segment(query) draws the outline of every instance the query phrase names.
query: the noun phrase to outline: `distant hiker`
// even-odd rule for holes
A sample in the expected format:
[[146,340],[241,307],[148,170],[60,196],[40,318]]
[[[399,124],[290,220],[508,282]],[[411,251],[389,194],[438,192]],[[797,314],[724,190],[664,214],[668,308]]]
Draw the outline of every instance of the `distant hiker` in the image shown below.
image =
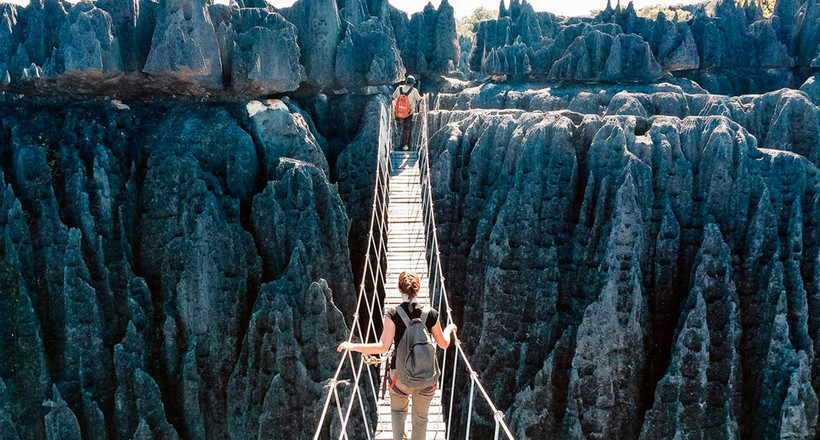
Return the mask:
[[401,139],[399,145],[405,151],[409,150],[412,135],[414,114],[418,111],[418,104],[422,98],[415,86],[416,80],[412,75],[408,75],[404,83],[399,85],[392,94],[392,98],[394,106],[397,126],[401,131]]
[[431,332],[437,345],[443,349],[449,347],[453,334],[458,330],[454,324],[450,324],[442,331],[436,310],[428,306],[424,307],[419,306],[416,301],[420,286],[419,278],[415,273],[402,272],[399,277],[398,285],[403,301],[400,305],[385,311],[384,326],[379,343],[366,344],[343,342],[336,351],[350,350],[372,355],[386,353],[396,339],[395,355],[391,357],[388,374],[391,402],[392,431],[394,440],[403,440],[405,421],[410,397],[413,403],[411,440],[424,440],[426,435],[429,405],[434,395],[437,381],[440,375],[434,347],[428,337]]

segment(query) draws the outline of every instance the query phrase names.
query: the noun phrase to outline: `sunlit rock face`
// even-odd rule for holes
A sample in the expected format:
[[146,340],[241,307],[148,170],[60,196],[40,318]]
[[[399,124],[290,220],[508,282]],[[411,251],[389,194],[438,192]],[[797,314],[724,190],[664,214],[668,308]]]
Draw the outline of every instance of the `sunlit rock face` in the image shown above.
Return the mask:
[[430,73],[450,72],[456,69],[459,65],[460,48],[455,25],[454,10],[447,0],[443,0],[436,10],[431,2],[424,8],[422,12],[414,13],[409,19],[405,13],[391,6],[387,6],[390,21],[394,29],[399,49],[406,68],[409,72]]
[[304,68],[300,63],[300,52],[296,40],[296,29],[280,15],[262,8],[246,8],[241,10],[229,9],[232,14],[231,20],[219,23],[217,33],[221,50],[223,74],[232,90],[239,93],[275,93],[279,91],[296,89],[306,76]]
[[146,0],[67,3],[62,0],[38,0],[25,7],[8,4],[0,5],[0,86],[8,90],[40,93],[59,92],[63,93],[134,97],[149,95],[230,95],[253,96],[290,92],[299,88],[335,90],[392,84],[404,78],[406,71],[405,62],[416,73],[437,74],[455,70],[458,66],[459,47],[452,7],[446,2],[437,9],[431,7],[411,18],[384,2],[320,0],[300,0],[288,8],[276,9],[264,2],[233,2],[228,5],[199,0]]
[[[818,109],[806,91],[782,90],[761,95],[727,96],[706,94],[694,84],[542,88],[492,85],[437,95],[430,119],[434,197],[448,283],[461,317],[463,338],[473,341],[468,350],[485,383],[519,438],[578,439],[773,438],[784,435],[814,439],[817,421],[817,314],[820,193]],[[462,399],[454,409],[465,421],[467,401]]]
[[559,17],[545,12],[536,12],[526,1],[510,0],[508,8],[502,3],[499,19],[480,22],[469,56],[469,69],[487,75],[504,75],[515,78],[528,77],[581,82],[594,81],[613,83],[634,82],[657,82],[671,75],[694,79],[713,93],[734,94],[771,91],[783,87],[798,88],[820,56],[820,35],[817,18],[820,7],[813,1],[782,0],[777,2],[772,17],[764,18],[762,9],[754,2],[743,6],[729,0],[721,0],[707,8],[704,4],[681,7],[672,17],[661,13],[655,18],[639,17],[631,3],[624,5],[620,2],[613,8],[611,2],[592,19]]

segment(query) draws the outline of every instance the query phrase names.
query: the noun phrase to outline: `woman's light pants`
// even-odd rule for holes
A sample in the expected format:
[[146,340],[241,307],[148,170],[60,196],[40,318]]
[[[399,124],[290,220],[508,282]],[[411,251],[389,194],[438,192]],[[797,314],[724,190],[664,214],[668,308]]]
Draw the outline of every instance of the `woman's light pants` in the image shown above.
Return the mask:
[[[391,406],[391,411],[393,435],[393,440],[404,440],[404,427],[410,399],[412,399],[412,433],[411,440],[425,440],[428,421],[428,412],[431,401],[435,393],[435,389],[429,390],[413,390],[410,395],[399,393],[390,388]],[[397,380],[396,386],[402,391],[407,389]]]

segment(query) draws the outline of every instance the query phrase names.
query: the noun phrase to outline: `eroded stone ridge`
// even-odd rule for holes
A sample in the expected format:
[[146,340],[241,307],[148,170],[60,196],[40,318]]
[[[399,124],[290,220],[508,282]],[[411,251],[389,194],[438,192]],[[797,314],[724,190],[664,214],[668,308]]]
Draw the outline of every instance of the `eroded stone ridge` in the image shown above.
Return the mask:
[[501,2],[499,19],[480,22],[470,49],[468,69],[487,75],[505,75],[515,78],[538,77],[576,82],[599,81],[611,83],[658,81],[673,74],[694,79],[712,92],[733,94],[774,90],[781,87],[798,87],[809,69],[816,68],[820,59],[820,30],[818,23],[820,8],[815,1],[777,0],[773,17],[765,18],[758,3],[748,2],[744,7],[731,0],[718,0],[713,12],[708,13],[704,4],[680,8],[692,18],[667,17],[662,12],[654,19],[639,17],[630,1],[624,8],[619,1],[613,9],[611,2],[594,18],[564,18],[545,12],[535,12],[527,1],[510,0],[508,8]]
[[325,381],[337,363],[334,348],[346,335],[353,306],[353,276],[346,242],[350,221],[334,184],[328,182],[328,165],[303,113],[294,103],[274,100],[243,105],[166,103],[161,106],[113,101],[61,105],[47,102],[2,104],[0,191],[0,339],[14,342],[0,344],[0,439],[159,439],[276,437],[283,427],[297,433],[315,421]]
[[456,70],[458,64],[459,50],[452,7],[445,1],[437,10],[431,6],[411,17],[383,2],[320,0],[300,0],[289,8],[277,9],[264,2],[233,2],[229,5],[217,4],[203,0],[146,0],[67,3],[62,0],[35,0],[25,7],[8,4],[0,4],[0,83],[6,89],[44,93],[51,91],[92,94],[136,96],[142,93],[203,95],[224,92],[242,95],[261,95],[294,91],[304,83],[310,88],[334,90],[391,84],[405,78],[405,65],[419,73],[439,73]]
[[807,158],[816,164],[820,164],[820,107],[813,103],[815,88],[813,77],[799,90],[783,89],[760,95],[727,96],[710,94],[692,83],[645,85],[627,87],[601,86],[592,91],[580,86],[548,88],[528,88],[491,84],[469,88],[457,93],[439,93],[434,103],[439,109],[456,111],[433,116],[434,126],[444,125],[453,114],[468,115],[470,109],[519,109],[525,111],[567,111],[581,115],[634,116],[637,125],[646,130],[659,115],[680,118],[692,116],[724,116],[744,126],[756,139],[759,147],[790,151]]
[[[680,99],[623,92],[606,96],[610,103],[593,107],[643,108],[639,115],[627,115],[505,109],[442,110],[431,112],[431,149],[437,219],[448,283],[457,310],[462,310],[462,337],[476,342],[467,349],[490,394],[507,413],[518,438],[581,439],[774,438],[785,435],[812,439],[817,430],[817,322],[820,219],[820,171],[812,159],[820,147],[814,129],[817,109],[802,92],[784,91],[754,97],[701,99],[681,93]],[[556,90],[474,94],[474,102],[569,102]],[[660,104],[687,111],[681,115],[657,115]],[[800,147],[798,132],[814,140]],[[773,138],[773,126],[789,126]],[[724,113],[711,111],[719,101]],[[455,411],[466,411],[464,398]]]

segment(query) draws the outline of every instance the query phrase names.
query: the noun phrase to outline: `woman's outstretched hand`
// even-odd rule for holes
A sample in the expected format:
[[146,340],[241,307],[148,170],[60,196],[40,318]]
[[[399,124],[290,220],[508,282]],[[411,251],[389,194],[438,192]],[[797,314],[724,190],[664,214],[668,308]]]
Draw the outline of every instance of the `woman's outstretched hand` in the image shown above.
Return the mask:
[[458,327],[453,323],[451,323],[445,328],[444,333],[446,333],[450,332],[451,335],[456,333],[458,329]]
[[353,343],[346,341],[340,344],[337,348],[337,352],[342,352],[347,350],[351,350],[353,346]]

